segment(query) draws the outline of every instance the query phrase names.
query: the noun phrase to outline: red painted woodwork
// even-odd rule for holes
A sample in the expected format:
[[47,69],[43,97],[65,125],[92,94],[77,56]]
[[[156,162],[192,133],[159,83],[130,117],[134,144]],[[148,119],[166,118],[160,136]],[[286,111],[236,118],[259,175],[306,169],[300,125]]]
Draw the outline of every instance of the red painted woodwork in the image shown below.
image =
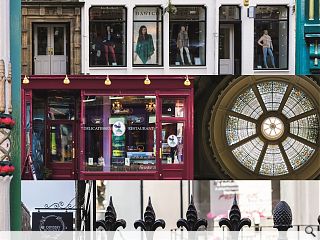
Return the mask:
[[[193,179],[193,124],[194,120],[193,113],[193,77],[190,76],[191,86],[184,86],[185,76],[172,76],[168,75],[158,76],[148,76],[152,83],[149,85],[145,85],[144,80],[146,76],[121,76],[115,75],[109,76],[112,83],[109,87],[104,84],[106,76],[86,75],[72,75],[68,76],[70,82],[69,86],[62,83],[66,75],[43,76],[37,75],[29,77],[30,84],[22,84],[22,94],[23,98],[22,115],[23,113],[22,122],[24,126],[25,118],[25,105],[27,93],[31,95],[33,90],[43,89],[44,90],[81,90],[80,95],[81,103],[85,96],[96,95],[115,95],[124,96],[141,95],[155,95],[157,99],[156,114],[156,122],[157,128],[156,132],[157,138],[156,145],[157,149],[156,154],[156,163],[157,171],[139,172],[111,172],[85,171],[85,141],[84,130],[80,131],[84,125],[82,122],[85,116],[84,104],[81,104],[80,121],[74,121],[76,131],[75,134],[76,157],[72,166],[74,174],[70,174],[70,166],[67,167],[62,175],[60,166],[51,166],[57,170],[57,174],[53,173],[53,179],[78,179],[82,180],[109,179],[137,179],[141,180],[146,179]],[[183,148],[183,164],[162,164],[160,160],[159,154],[161,134],[161,122],[177,123],[178,122],[184,123]],[[183,118],[167,117],[162,117],[162,111],[161,107],[162,99],[169,98],[178,98],[185,98],[185,114]],[[22,157],[25,157],[25,126],[22,129]]]

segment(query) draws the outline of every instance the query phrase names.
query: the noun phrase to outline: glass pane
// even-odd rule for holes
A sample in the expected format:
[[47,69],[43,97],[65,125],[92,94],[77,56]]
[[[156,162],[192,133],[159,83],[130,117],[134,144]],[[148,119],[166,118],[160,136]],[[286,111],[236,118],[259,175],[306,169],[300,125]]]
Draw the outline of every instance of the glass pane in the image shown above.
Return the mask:
[[181,99],[175,99],[165,98],[167,99],[162,99],[162,117],[184,117],[185,115],[185,100],[180,98]]
[[30,113],[31,115],[31,107],[30,102],[27,102],[26,105],[26,118],[25,122],[26,128],[26,153],[25,151],[26,157],[31,151],[31,138],[30,133],[31,121],[30,117],[31,119]]
[[136,7],[134,10],[134,20],[133,39],[133,43],[134,55],[133,57],[135,65],[162,65],[162,13],[161,8],[157,7]]
[[205,7],[199,6],[176,6],[177,10],[176,14],[170,14],[170,21],[174,20],[187,21],[205,21],[206,19],[206,12]]
[[54,55],[64,55],[64,50],[65,44],[64,37],[64,27],[54,27]]
[[42,168],[44,163],[45,141],[45,99],[41,97],[33,96],[32,103],[32,154],[32,158],[38,179],[42,179],[43,178],[42,173]]
[[[175,15],[170,14],[170,65],[176,66],[185,65],[205,65],[206,30],[205,15],[205,8],[201,7],[177,7],[178,11]],[[178,14],[180,10],[180,15]],[[182,21],[180,20],[185,19]]]
[[257,6],[256,9],[256,15],[255,19],[270,19],[287,20],[288,18],[287,14],[288,12],[288,8],[285,6]]
[[255,38],[254,45],[256,46],[254,49],[254,63],[255,69],[277,68],[284,69],[288,69],[288,57],[287,53],[288,45],[288,21],[260,20],[255,20]]
[[223,20],[240,20],[240,8],[237,6],[221,6],[219,10],[219,15],[220,21]]
[[156,96],[127,96],[123,97],[113,96],[89,96],[84,100],[85,110],[85,144],[86,148],[85,152],[86,156],[85,159],[86,171],[103,171],[107,172],[118,171],[145,171],[156,170],[156,161],[155,157],[156,143],[156,117],[155,113],[156,101]]
[[37,27],[37,54],[40,55],[47,55],[48,39],[48,28],[46,27]]
[[50,153],[51,157],[50,159],[52,162],[59,163],[69,162],[72,161],[73,141],[73,132],[72,125],[62,124],[58,124],[56,125],[50,126]]
[[162,152],[161,160],[163,164],[179,164],[183,163],[183,139],[184,127],[184,123],[162,123],[162,133],[161,131],[162,137],[162,142],[161,146]]
[[89,12],[90,16],[90,22],[89,26],[90,36],[90,66],[126,66],[126,8],[122,7],[91,7]]
[[219,39],[219,58],[222,59],[230,59],[230,29],[226,28],[220,28]]
[[62,120],[60,119],[69,120],[74,120],[75,118],[75,101],[74,97],[69,97],[56,96],[52,97],[48,97],[48,118],[52,120]]

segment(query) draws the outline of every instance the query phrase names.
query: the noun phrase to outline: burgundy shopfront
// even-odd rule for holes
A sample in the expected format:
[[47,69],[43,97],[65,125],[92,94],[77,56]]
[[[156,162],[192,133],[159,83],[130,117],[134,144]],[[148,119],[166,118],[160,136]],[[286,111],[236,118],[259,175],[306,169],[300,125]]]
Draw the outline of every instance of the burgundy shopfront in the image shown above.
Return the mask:
[[147,85],[146,76],[109,76],[110,81],[106,81],[106,76],[79,75],[69,76],[70,84],[64,84],[65,76],[37,76],[29,76],[29,84],[22,84],[22,168],[28,164],[24,161],[30,156],[38,179],[184,179],[193,179],[193,78],[190,85],[186,83],[186,76],[149,76],[151,83]]

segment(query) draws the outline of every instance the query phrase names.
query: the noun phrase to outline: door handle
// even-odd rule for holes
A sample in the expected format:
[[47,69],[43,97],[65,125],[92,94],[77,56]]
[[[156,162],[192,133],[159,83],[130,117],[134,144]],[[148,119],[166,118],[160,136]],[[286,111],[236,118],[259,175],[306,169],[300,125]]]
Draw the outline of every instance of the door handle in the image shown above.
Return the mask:
[[73,146],[72,151],[72,158],[75,159],[75,148]]
[[162,158],[162,148],[159,148],[159,156],[161,160]]

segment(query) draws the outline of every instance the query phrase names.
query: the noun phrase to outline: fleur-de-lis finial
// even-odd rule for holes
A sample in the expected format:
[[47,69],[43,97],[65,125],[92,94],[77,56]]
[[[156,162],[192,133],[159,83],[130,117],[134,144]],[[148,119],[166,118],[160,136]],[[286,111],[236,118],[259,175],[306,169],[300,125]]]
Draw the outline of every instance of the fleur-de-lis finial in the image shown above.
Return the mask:
[[100,220],[96,222],[96,229],[101,230],[102,230],[101,228],[106,231],[116,231],[119,227],[126,228],[126,221],[122,219],[117,220],[117,215],[114,206],[113,207],[112,197],[110,197],[109,204],[106,210],[105,217],[105,219],[104,220]]
[[187,231],[197,231],[201,226],[205,226],[203,227],[207,228],[207,220],[203,219],[199,219],[195,205],[194,204],[193,197],[191,194],[191,198],[190,203],[188,209],[186,213],[186,219],[179,219],[177,222],[177,226],[178,228],[182,227],[186,228]]
[[149,196],[148,204],[145,211],[144,216],[144,220],[141,219],[134,222],[134,226],[136,229],[140,227],[142,230],[147,231],[154,231],[158,228],[160,227],[164,229],[165,227],[165,221],[162,219],[157,219],[156,221],[156,216],[151,202],[151,198]]
[[220,227],[224,226],[224,225],[228,227],[230,231],[239,231],[246,225],[250,227],[251,227],[251,221],[249,218],[245,218],[241,219],[241,214],[240,210],[238,206],[236,195],[235,194],[233,204],[231,208],[231,210],[229,214],[229,219],[225,218],[220,219],[219,224]]

